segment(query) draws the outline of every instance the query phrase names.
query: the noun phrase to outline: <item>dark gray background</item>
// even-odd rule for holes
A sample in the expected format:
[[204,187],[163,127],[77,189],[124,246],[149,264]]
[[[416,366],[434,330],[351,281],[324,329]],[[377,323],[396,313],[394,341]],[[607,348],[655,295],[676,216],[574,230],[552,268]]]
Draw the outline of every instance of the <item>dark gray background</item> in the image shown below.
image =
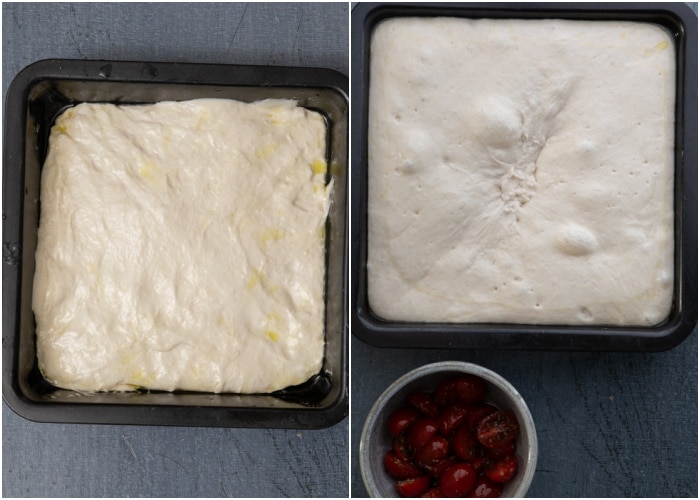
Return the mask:
[[[358,447],[364,421],[373,403],[392,382],[405,373],[424,364],[445,360],[460,360],[480,364],[497,372],[510,381],[523,396],[533,415],[539,439],[539,457],[536,473],[528,497],[698,497],[698,491],[698,333],[696,328],[687,340],[673,350],[660,353],[589,353],[468,350],[418,350],[373,348],[354,337],[351,342],[352,372],[351,399],[351,494],[355,497],[367,496],[359,470]],[[689,4],[697,15],[697,3]]]
[[534,497],[698,497],[697,334],[697,328],[684,343],[669,352],[650,354],[587,353],[420,350],[374,348],[352,338],[351,431],[352,497],[367,496],[361,478],[357,451],[363,423],[373,403],[392,382],[408,371],[427,363],[445,360],[461,360],[475,363],[493,370],[508,379],[523,396],[531,411],[537,428],[539,447],[539,458],[534,479],[527,496]]
[[[30,422],[17,416],[3,403],[2,496],[119,497],[130,496],[211,497],[224,496],[273,497],[348,496],[348,419],[326,430],[262,430],[43,424]],[[327,67],[348,74],[348,4],[241,4],[56,4],[4,3],[2,7],[3,23],[3,52],[2,69],[3,103],[8,86],[16,74],[29,63],[46,58],[102,59],[305,66]]]

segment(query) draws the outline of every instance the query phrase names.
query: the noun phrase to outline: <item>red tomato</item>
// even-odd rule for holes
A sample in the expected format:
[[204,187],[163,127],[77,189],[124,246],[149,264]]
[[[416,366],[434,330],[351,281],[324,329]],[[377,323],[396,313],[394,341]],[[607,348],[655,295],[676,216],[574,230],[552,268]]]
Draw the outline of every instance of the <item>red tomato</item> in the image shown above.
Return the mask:
[[396,482],[396,488],[400,495],[404,497],[419,497],[426,493],[430,489],[431,481],[428,476],[419,476],[421,477],[412,478]]
[[515,444],[515,440],[511,440],[511,441],[499,447],[491,448],[484,448],[484,452],[486,456],[492,459],[496,459],[504,457],[510,455],[514,454],[516,446]]
[[489,466],[485,471],[485,476],[497,483],[504,483],[510,481],[516,475],[518,468],[517,460],[514,455],[510,455],[504,458],[503,458]]
[[454,384],[455,378],[447,378],[439,383],[436,387],[434,394],[434,399],[437,404],[441,406],[445,406],[455,403],[455,397]]
[[483,446],[491,448],[499,448],[515,438],[519,430],[519,425],[514,412],[508,410],[506,411],[498,411],[483,418],[479,423],[477,427],[477,438]]
[[454,384],[455,400],[469,404],[475,404],[483,401],[487,392],[487,386],[484,380],[477,376],[473,375],[465,375],[455,379]]
[[384,465],[388,473],[396,479],[402,480],[421,476],[424,473],[418,468],[407,461],[401,460],[393,451],[389,451],[384,458]]
[[416,392],[408,396],[406,400],[408,404],[416,409],[424,415],[435,418],[439,415],[439,409],[437,404],[429,393],[421,392]]
[[413,423],[407,430],[407,441],[410,447],[414,450],[419,450],[432,436],[436,434],[438,430],[437,423],[434,419],[425,417],[427,418],[420,419]]
[[389,432],[394,436],[398,435],[403,430],[409,426],[413,422],[418,419],[419,415],[418,411],[414,408],[404,407],[397,410],[389,417],[388,424]]
[[407,431],[405,430],[394,437],[392,444],[392,448],[396,455],[403,460],[410,461],[413,455],[413,451],[408,444],[407,437]]
[[439,478],[439,487],[446,497],[459,497],[467,494],[473,487],[477,478],[477,473],[471,464],[462,462],[448,468]]
[[471,461],[478,457],[480,453],[480,447],[473,430],[474,429],[467,425],[463,425],[455,431],[452,442],[452,445],[456,455],[463,460]]
[[447,407],[440,415],[438,419],[438,424],[441,434],[447,437],[460,425],[466,420],[470,413],[470,408],[464,405],[456,404]]
[[481,476],[477,481],[475,486],[470,495],[470,497],[475,498],[491,498],[500,497],[502,493],[502,485],[498,483],[493,482],[487,478]]
[[457,377],[449,378],[443,381],[436,387],[434,395],[436,404],[444,406],[458,402],[469,404],[475,404],[483,401],[487,392],[487,387],[485,381],[479,377],[474,375],[465,375]]
[[489,467],[492,461],[483,456],[479,456],[470,461],[470,462],[474,467],[480,475],[487,467]]
[[448,468],[457,463],[457,458],[450,456],[433,465],[424,466],[424,469],[427,470],[430,475],[438,479],[444,471]]
[[500,410],[495,407],[488,404],[482,404],[472,408],[468,417],[467,418],[467,423],[471,428],[476,429],[480,421],[485,417]]
[[415,454],[415,462],[421,467],[430,466],[436,464],[444,459],[448,456],[450,448],[448,441],[443,436],[435,435],[428,440]]
[[444,494],[440,491],[439,487],[435,487],[426,492],[423,496],[422,494],[422,498],[444,498]]

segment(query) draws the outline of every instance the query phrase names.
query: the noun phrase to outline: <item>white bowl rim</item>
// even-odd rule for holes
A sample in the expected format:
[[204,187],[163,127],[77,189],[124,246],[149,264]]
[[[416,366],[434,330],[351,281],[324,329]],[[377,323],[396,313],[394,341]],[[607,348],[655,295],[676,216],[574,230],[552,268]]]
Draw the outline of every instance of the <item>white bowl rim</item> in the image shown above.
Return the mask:
[[534,421],[527,405],[522,397],[510,382],[494,371],[477,364],[461,361],[440,361],[421,366],[412,370],[395,380],[377,399],[369,412],[362,430],[359,451],[361,475],[369,496],[374,498],[381,497],[381,493],[369,478],[371,473],[368,459],[364,449],[370,432],[376,426],[376,415],[383,404],[390,399],[407,384],[424,376],[434,373],[444,371],[462,372],[477,375],[503,389],[516,406],[519,414],[525,421],[520,424],[528,429],[527,436],[528,451],[526,459],[526,467],[522,478],[512,497],[524,497],[528,490],[534,476],[538,455],[538,443]]

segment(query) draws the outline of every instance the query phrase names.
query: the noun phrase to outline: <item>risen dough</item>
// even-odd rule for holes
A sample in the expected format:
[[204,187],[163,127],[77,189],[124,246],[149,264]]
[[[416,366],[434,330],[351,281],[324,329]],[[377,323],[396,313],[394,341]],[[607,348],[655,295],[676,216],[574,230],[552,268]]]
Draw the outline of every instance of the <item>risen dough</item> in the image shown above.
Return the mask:
[[662,322],[670,312],[673,284],[673,219],[675,59],[673,37],[663,28],[647,23],[546,20],[477,20],[450,18],[393,18],[379,24],[372,36],[368,146],[369,174],[368,294],[372,310],[381,318],[407,321],[651,325]]
[[37,346],[40,367],[47,379],[61,387],[80,390],[176,389],[219,392],[268,392],[303,382],[321,369],[324,345],[324,230],[331,186],[325,184],[325,123],[320,115],[297,106],[293,101],[268,100],[250,104],[229,100],[209,99],[138,106],[81,104],[62,113],[51,131],[49,152],[42,175],[41,206],[33,303],[37,324]]

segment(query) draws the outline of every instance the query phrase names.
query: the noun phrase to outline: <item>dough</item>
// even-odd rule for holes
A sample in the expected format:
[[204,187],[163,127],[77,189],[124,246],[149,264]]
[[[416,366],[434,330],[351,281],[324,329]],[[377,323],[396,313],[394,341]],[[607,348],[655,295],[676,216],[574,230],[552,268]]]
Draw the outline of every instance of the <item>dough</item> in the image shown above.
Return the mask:
[[325,224],[332,185],[326,185],[325,143],[327,130],[322,116],[284,100],[269,100],[248,104],[222,98],[140,105],[79,104],[60,115],[51,131],[49,153],[42,172],[41,207],[33,301],[37,325],[38,365],[47,379],[59,387],[85,391],[132,390],[136,388],[246,393],[269,392],[304,382],[321,369],[324,346],[324,278]]
[[386,320],[428,322],[484,322],[541,324],[656,325],[670,314],[674,276],[674,227],[673,223],[675,62],[674,41],[670,33],[657,25],[632,22],[434,18],[392,18],[379,23],[372,36],[368,144],[368,295],[372,312]]

